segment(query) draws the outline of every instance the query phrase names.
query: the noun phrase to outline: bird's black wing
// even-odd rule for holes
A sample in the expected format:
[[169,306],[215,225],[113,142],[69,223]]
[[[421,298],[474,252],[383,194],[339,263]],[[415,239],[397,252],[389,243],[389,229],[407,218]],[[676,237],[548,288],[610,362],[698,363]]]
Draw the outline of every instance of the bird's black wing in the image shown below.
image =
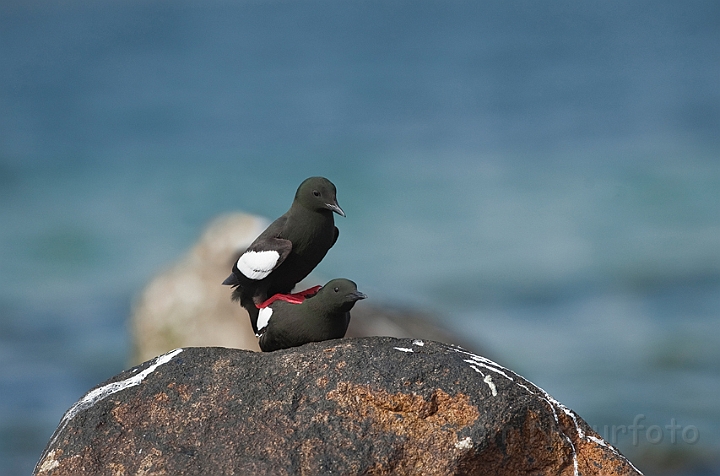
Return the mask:
[[279,238],[270,238],[254,242],[240,257],[234,267],[247,278],[256,281],[264,279],[268,276],[284,262],[292,249],[292,242]]
[[283,263],[292,250],[292,242],[282,237],[287,220],[287,214],[277,219],[260,235],[255,240],[240,257],[237,262],[234,269],[236,269],[247,278],[254,280],[264,279],[275,269]]

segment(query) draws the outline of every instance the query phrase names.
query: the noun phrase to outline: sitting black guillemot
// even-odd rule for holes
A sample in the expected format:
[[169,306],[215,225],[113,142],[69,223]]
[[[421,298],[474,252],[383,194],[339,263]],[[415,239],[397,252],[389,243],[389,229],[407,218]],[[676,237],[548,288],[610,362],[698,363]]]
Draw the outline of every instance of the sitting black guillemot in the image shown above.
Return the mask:
[[257,322],[260,350],[267,352],[298,346],[311,342],[317,342],[344,337],[350,321],[350,311],[358,300],[366,299],[366,295],[358,291],[355,283],[347,279],[334,279],[322,287],[316,287],[293,295],[276,295],[260,305],[259,316]]

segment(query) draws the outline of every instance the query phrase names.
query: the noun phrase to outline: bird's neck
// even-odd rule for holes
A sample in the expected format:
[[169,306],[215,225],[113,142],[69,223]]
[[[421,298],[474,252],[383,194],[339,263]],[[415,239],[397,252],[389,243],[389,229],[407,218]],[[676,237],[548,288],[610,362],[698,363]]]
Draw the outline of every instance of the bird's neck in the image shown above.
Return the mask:
[[324,305],[322,301],[314,298],[317,296],[313,296],[308,298],[304,301],[304,305],[306,306],[309,311],[311,311],[312,315],[316,315],[323,314],[328,311],[327,306],[328,305]]
[[339,304],[340,303],[330,304],[319,299],[315,299],[315,295],[306,299],[303,303],[312,314],[313,315],[322,315],[342,313],[349,312],[355,304],[350,302]]
[[331,210],[315,209],[310,209],[298,203],[293,203],[288,214],[288,219],[294,222],[289,224],[289,228],[296,227],[301,228],[311,228],[327,222],[334,224],[334,222]]
[[323,208],[310,208],[297,201],[292,203],[290,210],[293,214],[304,215],[302,214],[322,216],[324,217],[331,216],[333,212],[329,209]]

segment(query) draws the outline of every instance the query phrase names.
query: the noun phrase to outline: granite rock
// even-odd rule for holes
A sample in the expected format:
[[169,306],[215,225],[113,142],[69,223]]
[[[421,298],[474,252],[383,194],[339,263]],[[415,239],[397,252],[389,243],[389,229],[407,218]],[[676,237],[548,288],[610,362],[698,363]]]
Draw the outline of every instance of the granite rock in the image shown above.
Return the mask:
[[454,346],[424,340],[373,337],[327,341],[269,353],[259,353],[227,348],[180,348],[122,373],[90,391],[66,413],[36,467],[34,475],[105,475],[242,474],[265,475],[315,474],[434,475],[632,475],[641,474],[621,454],[597,435],[581,417],[517,374],[485,358]]

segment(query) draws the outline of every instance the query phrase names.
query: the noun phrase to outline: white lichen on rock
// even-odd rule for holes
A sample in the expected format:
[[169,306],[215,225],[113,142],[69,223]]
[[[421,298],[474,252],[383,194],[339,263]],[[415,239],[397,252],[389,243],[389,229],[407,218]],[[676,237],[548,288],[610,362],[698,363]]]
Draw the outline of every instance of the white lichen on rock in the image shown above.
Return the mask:
[[[69,409],[65,414],[62,419],[56,434],[59,435],[64,428],[78,413],[87,409],[109,396],[126,389],[140,384],[143,380],[160,366],[168,362],[184,349],[176,349],[172,351],[157,357],[154,363],[141,372],[124,380],[111,383],[93,390],[89,392]],[[54,445],[54,438],[48,446]]]
[[[531,394],[536,395],[543,400],[548,403],[557,424],[561,423],[557,414],[557,409],[559,409],[572,420],[577,434],[579,438],[610,449],[616,454],[621,455],[616,449],[600,438],[590,435],[586,435],[578,423],[576,414],[574,412],[551,396],[544,390],[531,382],[524,380],[533,387],[533,390],[510,376],[509,374],[518,375],[513,372],[489,359],[472,353],[458,347],[448,346],[448,348],[456,352],[464,354],[471,358],[463,360],[474,370],[484,376],[484,381],[489,384],[489,375],[485,375],[481,368],[491,371],[506,378]],[[571,439],[570,436],[561,431],[563,436],[570,446],[572,450],[574,472],[575,476],[579,476],[577,453],[576,448]],[[628,461],[629,464],[639,473],[641,472]],[[492,389],[494,396],[496,393],[496,389]]]
[[493,383],[491,375],[486,375],[483,380],[488,386],[490,388],[492,396],[497,396],[497,389],[494,383]]
[[456,449],[464,450],[472,448],[473,444],[471,437],[467,437],[462,440],[459,441],[454,445]]

